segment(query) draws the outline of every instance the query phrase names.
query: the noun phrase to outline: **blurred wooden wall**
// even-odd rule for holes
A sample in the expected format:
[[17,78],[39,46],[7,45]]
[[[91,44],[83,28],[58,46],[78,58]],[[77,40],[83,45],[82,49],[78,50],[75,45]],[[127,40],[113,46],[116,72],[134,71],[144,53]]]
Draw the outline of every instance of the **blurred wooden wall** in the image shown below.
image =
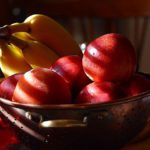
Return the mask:
[[[91,40],[103,34],[110,32],[110,27],[113,32],[117,32],[123,34],[130,39],[133,44],[136,45],[136,42],[141,34],[137,35],[134,34],[136,25],[134,20],[136,16],[140,17],[140,23],[137,27],[142,25],[143,21],[142,16],[150,17],[150,0],[103,0],[45,0],[1,0],[0,9],[0,26],[1,26],[15,22],[21,22],[28,16],[34,13],[40,13],[48,15],[54,18],[60,23],[73,35],[75,39],[79,44],[87,40]],[[150,73],[150,60],[149,62],[150,55],[150,51],[149,49],[150,45],[149,41],[150,37],[150,27],[148,23],[147,28],[147,32],[146,32],[143,50],[141,54],[140,71],[146,72]],[[94,27],[94,30],[87,30],[90,26]],[[114,21],[109,27],[110,23],[112,16]],[[89,16],[90,20],[85,16]],[[114,22],[117,26],[113,26]],[[92,32],[93,36],[89,36]],[[93,23],[91,26],[91,20]],[[150,21],[148,18],[148,22]],[[69,17],[69,22],[68,20]]]

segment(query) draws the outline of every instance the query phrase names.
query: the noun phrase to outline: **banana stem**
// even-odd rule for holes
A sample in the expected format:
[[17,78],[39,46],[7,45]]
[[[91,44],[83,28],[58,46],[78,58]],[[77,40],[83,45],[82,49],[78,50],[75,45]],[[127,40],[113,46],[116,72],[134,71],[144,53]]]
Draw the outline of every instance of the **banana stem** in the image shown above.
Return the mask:
[[28,24],[26,23],[17,23],[19,24],[6,25],[2,27],[0,27],[0,38],[5,39],[9,39],[11,35],[12,34],[16,32],[26,32],[30,33],[30,28]]
[[0,27],[0,39],[9,39],[9,38],[11,34],[10,28],[6,25],[7,26]]
[[12,24],[8,26],[10,29],[11,33],[20,32],[26,32],[30,33],[30,29],[31,31],[29,24],[25,23],[19,23],[15,24]]
[[13,43],[15,45],[21,49],[23,50],[24,49],[27,47],[28,47],[28,42],[27,42],[24,40],[18,38],[14,36],[11,36],[9,40],[9,42]]

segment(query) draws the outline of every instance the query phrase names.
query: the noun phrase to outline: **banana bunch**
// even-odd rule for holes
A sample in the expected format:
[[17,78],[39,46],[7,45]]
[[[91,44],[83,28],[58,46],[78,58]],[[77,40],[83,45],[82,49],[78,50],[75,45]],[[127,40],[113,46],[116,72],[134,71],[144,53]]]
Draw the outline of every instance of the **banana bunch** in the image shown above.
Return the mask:
[[28,17],[21,23],[16,23],[2,27],[0,30],[0,36],[4,36],[8,38],[10,37],[10,35],[16,32],[26,32],[30,34],[32,38],[44,44],[51,49],[55,51],[55,52],[58,56],[73,55],[82,55],[82,53],[78,44],[73,38],[68,31],[64,29],[65,28],[51,18],[45,15],[39,14],[35,14]]
[[27,71],[31,69],[31,67],[26,61],[19,48],[12,44],[10,44],[7,42],[3,40],[0,40],[0,66],[1,70],[3,73],[5,77],[7,77],[16,73],[21,73],[22,71],[22,73]]
[[51,18],[47,16],[40,14],[35,14],[28,17],[21,23],[14,23],[0,28],[0,67],[5,77],[9,76],[13,74],[21,72],[25,72],[30,69],[37,67],[46,67],[46,68],[50,67],[52,63],[58,59],[59,57],[67,55],[82,55],[81,49],[77,43],[73,38],[61,25]]
[[14,44],[16,46],[21,50],[24,57],[24,58],[29,65],[33,68],[38,67],[44,67],[49,68],[51,65],[53,63],[60,57],[53,51],[45,45],[40,42],[31,40],[26,40],[20,39],[14,36],[11,36],[9,40],[9,42]]

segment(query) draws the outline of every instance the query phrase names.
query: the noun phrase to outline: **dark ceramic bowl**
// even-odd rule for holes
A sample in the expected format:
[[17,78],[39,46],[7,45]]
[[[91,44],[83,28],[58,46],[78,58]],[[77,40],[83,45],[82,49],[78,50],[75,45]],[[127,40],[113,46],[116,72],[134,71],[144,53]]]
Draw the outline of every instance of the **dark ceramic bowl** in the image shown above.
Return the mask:
[[27,105],[14,102],[1,98],[0,99],[1,107],[0,105],[0,110],[2,114],[9,122],[16,132],[16,134],[22,142],[28,146],[33,150],[44,150],[48,149],[55,150],[100,150],[117,150],[129,142],[141,132],[147,124],[150,113],[150,91],[147,91],[137,96],[123,99],[120,99],[118,102],[106,104],[85,104],[79,105],[75,104],[63,105]]

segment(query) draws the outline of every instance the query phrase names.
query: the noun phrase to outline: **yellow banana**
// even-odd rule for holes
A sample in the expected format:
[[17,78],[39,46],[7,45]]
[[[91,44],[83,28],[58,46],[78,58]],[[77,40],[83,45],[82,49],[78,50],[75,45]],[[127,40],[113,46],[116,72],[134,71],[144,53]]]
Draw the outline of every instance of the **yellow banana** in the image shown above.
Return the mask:
[[30,35],[29,33],[25,32],[16,32],[12,34],[14,36],[21,39],[26,40],[34,40]]
[[37,41],[28,40],[26,41],[22,39],[16,38],[18,37],[11,36],[10,38],[10,42],[14,44],[16,46],[22,50],[23,55],[25,59],[33,68],[38,67],[43,67],[48,68],[50,67],[52,63],[54,63],[59,56],[45,45]]
[[71,55],[82,55],[82,53],[79,46],[75,40],[73,38],[69,32],[64,29],[65,28],[51,18],[47,16],[40,14],[35,14],[26,18],[25,21],[19,24],[14,24],[6,26],[0,29],[0,35],[5,35],[9,36],[9,34],[11,34],[15,32],[27,32],[31,34],[36,40],[41,42],[45,44],[50,48],[54,50],[59,56]]
[[16,73],[26,72],[27,71],[33,68],[30,67],[30,66],[25,60],[22,54],[19,49],[15,46],[11,44],[9,44],[5,41],[4,40],[0,40],[0,53],[1,51],[0,58],[0,66],[3,73],[5,77],[7,77]]
[[[24,40],[34,40],[34,39],[29,33],[25,32],[16,32],[12,34],[14,36]],[[12,26],[19,25],[19,24],[20,23],[16,22],[11,24]]]
[[[34,39],[29,33],[25,32],[14,32],[16,33],[12,33],[12,35],[21,39],[26,40],[34,40]],[[17,22],[14,23],[12,23],[11,26],[15,26],[21,24]]]

